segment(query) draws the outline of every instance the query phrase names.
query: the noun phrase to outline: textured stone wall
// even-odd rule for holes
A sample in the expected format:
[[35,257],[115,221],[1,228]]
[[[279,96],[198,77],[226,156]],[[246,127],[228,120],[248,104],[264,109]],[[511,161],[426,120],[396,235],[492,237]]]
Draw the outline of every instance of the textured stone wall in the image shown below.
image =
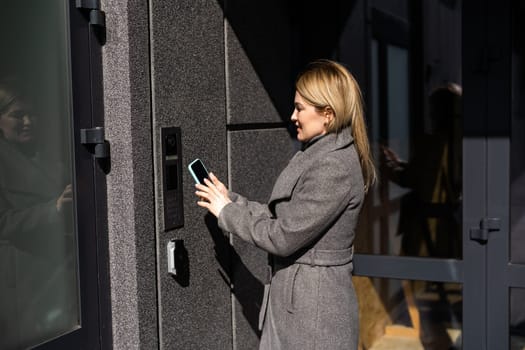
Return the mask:
[[[239,0],[206,0],[190,1],[154,0],[105,0],[103,7],[107,14],[108,41],[104,49],[104,76],[107,137],[112,145],[112,171],[108,178],[108,193],[113,335],[115,348],[208,349],[255,349],[260,335],[257,326],[263,284],[267,278],[267,254],[219,231],[215,220],[196,205],[193,181],[184,167],[195,158],[201,158],[209,169],[234,190],[253,200],[267,201],[277,176],[299,146],[288,124],[293,107],[293,82],[298,71],[312,58],[343,56],[348,38],[359,23],[347,24],[347,16],[355,6],[334,0],[321,8],[312,4],[298,6],[292,1],[271,0],[247,3]],[[163,214],[164,193],[160,135],[162,127],[180,127],[182,132],[184,227],[165,231]],[[173,239],[183,242],[188,268],[184,276],[175,278],[167,273],[166,245]],[[337,19],[315,29],[310,24],[324,14]]]
[[147,0],[113,0],[103,1],[102,6],[107,15],[107,42],[103,49],[104,95],[106,138],[111,142],[112,165],[111,172],[107,177],[109,241],[113,342],[115,349],[153,349],[158,347],[156,270],[155,253],[155,224],[152,174],[153,170],[152,155],[150,91],[150,75]]
[[[202,159],[209,170],[226,180],[227,170],[226,124],[223,13],[216,1],[182,1],[161,0],[151,2],[150,20],[153,93],[153,121],[157,233],[157,247],[160,333],[161,346],[166,349],[227,349],[232,347],[230,285],[222,278],[229,273],[229,251],[226,238],[218,231],[216,220],[206,215],[204,210],[197,206],[194,183],[186,168],[183,169],[184,209],[184,228],[164,232],[162,206],[163,208],[160,139],[160,128],[173,126],[181,128],[183,161],[184,167],[196,158]],[[170,239],[183,240],[189,266],[187,277],[180,281],[167,274],[166,245]]]

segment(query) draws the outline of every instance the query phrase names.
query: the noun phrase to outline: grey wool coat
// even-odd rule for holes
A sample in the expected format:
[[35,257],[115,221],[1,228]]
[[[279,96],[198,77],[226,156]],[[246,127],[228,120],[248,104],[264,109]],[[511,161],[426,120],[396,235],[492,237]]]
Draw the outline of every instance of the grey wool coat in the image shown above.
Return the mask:
[[358,335],[358,305],[351,277],[353,268],[352,261],[355,230],[364,196],[364,184],[359,160],[349,127],[340,132],[328,134],[314,141],[303,150],[296,153],[276,181],[268,204],[257,203],[231,192],[232,203],[225,206],[219,216],[219,225],[223,230],[231,232],[271,254],[273,262],[272,278],[265,292],[260,318],[264,326],[259,349],[313,349],[357,349]]
[[67,176],[60,176],[63,172],[63,166],[50,161],[42,161],[38,157],[30,158],[23,154],[19,149],[0,137],[0,296],[0,349],[9,348],[24,348],[32,344],[36,338],[27,337],[22,341],[19,335],[24,334],[41,335],[49,326],[50,316],[55,327],[66,329],[76,320],[76,261],[74,253],[76,246],[72,231],[72,223],[57,213],[56,202],[67,182]]

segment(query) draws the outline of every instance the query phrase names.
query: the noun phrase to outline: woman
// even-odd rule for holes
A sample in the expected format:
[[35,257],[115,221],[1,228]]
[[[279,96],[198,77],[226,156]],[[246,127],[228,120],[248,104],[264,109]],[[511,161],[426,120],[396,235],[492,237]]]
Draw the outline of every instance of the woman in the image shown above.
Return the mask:
[[198,205],[207,209],[218,218],[219,226],[271,254],[273,262],[271,284],[266,288],[260,319],[264,322],[260,349],[356,349],[358,340],[358,305],[351,278],[354,237],[358,218],[366,191],[375,180],[375,171],[370,154],[359,87],[350,73],[341,64],[321,59],[309,65],[296,81],[295,108],[291,118],[297,129],[297,138],[305,146],[292,159],[277,179],[268,205],[254,202],[228,190],[212,173],[205,186],[197,185]]
[[0,176],[0,239],[7,239],[13,241],[34,240],[36,235],[42,232],[43,226],[62,222],[61,212],[71,203],[72,199],[71,185],[63,185],[64,180],[62,175],[63,169],[57,164],[50,165],[48,161],[43,161],[37,150],[35,117],[31,110],[30,105],[18,90],[14,84],[0,83],[0,169],[2,169]]
[[76,282],[74,252],[76,246],[72,236],[71,218],[72,192],[71,185],[66,182],[60,165],[43,159],[36,144],[36,119],[30,108],[30,104],[13,84],[1,82],[0,87],[0,333],[0,349],[25,348],[39,343],[55,332],[71,328],[76,323]]

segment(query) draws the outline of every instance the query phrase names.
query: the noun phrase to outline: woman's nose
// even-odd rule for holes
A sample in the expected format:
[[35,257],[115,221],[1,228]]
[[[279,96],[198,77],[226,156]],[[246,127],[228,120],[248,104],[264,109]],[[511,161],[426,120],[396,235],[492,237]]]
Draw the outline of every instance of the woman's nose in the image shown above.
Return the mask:
[[24,125],[30,125],[32,123],[32,119],[30,115],[29,114],[25,114],[22,120]]
[[295,122],[296,121],[297,121],[296,111],[294,109],[294,111],[291,116],[291,121]]

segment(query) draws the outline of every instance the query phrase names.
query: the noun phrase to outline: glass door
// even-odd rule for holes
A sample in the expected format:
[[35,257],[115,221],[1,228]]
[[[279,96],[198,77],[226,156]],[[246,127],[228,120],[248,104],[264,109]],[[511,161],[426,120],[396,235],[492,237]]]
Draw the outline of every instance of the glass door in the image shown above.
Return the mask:
[[80,327],[80,311],[78,274],[77,233],[75,229],[74,176],[72,163],[71,116],[72,112],[67,17],[67,4],[62,1],[39,2],[31,1],[2,1],[1,26],[3,48],[0,60],[0,156],[1,168],[0,219],[2,271],[0,318],[0,349],[15,349],[31,347],[72,331]]
[[370,48],[368,96],[368,118],[378,171],[378,184],[369,196],[361,219],[362,225],[356,239],[355,282],[360,302],[361,344],[365,349],[481,349],[481,343],[472,343],[477,329],[483,326],[483,318],[469,317],[475,310],[469,300],[483,284],[485,276],[475,272],[466,277],[465,269],[475,265],[483,266],[484,256],[470,239],[464,227],[472,214],[478,223],[483,214],[474,206],[471,213],[465,212],[467,202],[480,203],[485,200],[479,188],[485,186],[483,177],[477,177],[477,181],[471,179],[473,169],[484,169],[487,160],[475,149],[486,140],[474,140],[474,144],[463,145],[469,130],[466,126],[475,112],[464,100],[479,93],[476,89],[466,91],[474,79],[468,72],[474,62],[465,44],[470,30],[464,19],[477,14],[461,1],[395,1],[370,1]]
[[395,6],[388,1],[372,1],[369,111],[373,141],[379,166],[379,184],[370,197],[362,219],[364,231],[357,236],[355,261],[356,285],[360,299],[361,343],[366,349],[525,349],[525,167],[525,40],[523,24],[525,1],[519,0],[496,4],[485,1],[396,2]]
[[93,61],[83,67],[78,55],[91,59],[90,50],[91,42],[88,23],[75,7],[75,1],[0,0],[0,32],[2,47],[0,58],[0,343],[0,349],[51,348],[96,348],[101,346],[102,336],[98,328],[105,316],[100,313],[100,287],[104,285],[100,246],[95,219],[96,168],[91,155],[79,145],[79,127],[91,127],[94,120],[91,88],[98,88],[93,82]]

